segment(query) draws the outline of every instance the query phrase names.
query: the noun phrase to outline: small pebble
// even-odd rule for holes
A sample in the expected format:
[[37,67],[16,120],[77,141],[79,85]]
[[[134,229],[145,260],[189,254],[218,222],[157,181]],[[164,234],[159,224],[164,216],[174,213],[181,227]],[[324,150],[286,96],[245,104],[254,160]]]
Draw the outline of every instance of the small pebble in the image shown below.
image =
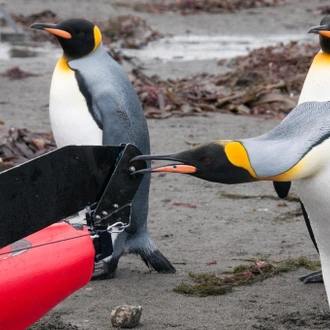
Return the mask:
[[127,328],[133,328],[138,325],[142,312],[142,306],[137,306],[121,305],[123,306],[118,306],[114,308],[111,312],[111,322],[114,327]]

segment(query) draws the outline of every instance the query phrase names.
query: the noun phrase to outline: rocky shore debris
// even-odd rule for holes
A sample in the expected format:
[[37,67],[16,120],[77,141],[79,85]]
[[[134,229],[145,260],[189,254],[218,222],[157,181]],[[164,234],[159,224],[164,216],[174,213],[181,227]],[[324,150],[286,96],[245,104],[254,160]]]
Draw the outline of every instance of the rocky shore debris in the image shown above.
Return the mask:
[[28,77],[39,76],[36,74],[32,73],[21,70],[18,66],[15,66],[0,74],[0,76],[7,77],[14,80],[19,79],[23,79]]
[[145,113],[147,118],[163,119],[172,116],[207,116],[215,112],[283,119],[296,105],[301,88],[313,58],[319,50],[319,43],[301,43],[293,41],[288,44],[281,44],[253,50],[246,56],[240,56],[233,59],[220,61],[219,64],[228,66],[233,70],[229,73],[214,75],[204,73],[182,79],[171,79],[163,80],[156,76],[152,77],[147,76],[140,70],[134,69],[131,75],[131,81],[144,107]]
[[133,328],[138,325],[139,322],[141,317],[142,311],[142,307],[140,306],[136,306],[122,305],[114,308],[111,312],[111,322],[114,327],[127,328]]
[[43,154],[56,148],[55,142],[52,135],[47,133],[38,133],[32,132],[27,129],[8,128],[5,126],[0,125],[0,172]]
[[105,43],[115,44],[117,48],[123,48],[138,49],[146,46],[149,42],[157,40],[163,37],[162,34],[152,29],[147,23],[144,19],[137,15],[123,15],[112,18],[110,18],[106,21],[99,22],[98,25],[102,32],[103,38]]
[[164,0],[166,1],[159,0],[151,2],[144,1],[135,2],[123,1],[118,1],[113,5],[127,7],[137,11],[161,14],[165,12],[176,12],[183,15],[192,14],[197,14],[202,12],[213,13],[224,13],[233,12],[245,9],[276,6],[285,3],[285,0]]

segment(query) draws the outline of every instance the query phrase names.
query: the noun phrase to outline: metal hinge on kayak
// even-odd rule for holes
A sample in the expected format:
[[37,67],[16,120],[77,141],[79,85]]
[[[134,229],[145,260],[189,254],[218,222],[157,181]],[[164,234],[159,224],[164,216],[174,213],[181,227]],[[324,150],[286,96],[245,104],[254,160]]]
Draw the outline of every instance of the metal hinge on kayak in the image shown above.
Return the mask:
[[112,232],[115,228],[119,232],[123,230],[129,226],[131,222],[131,213],[132,203],[130,202],[121,206],[114,204],[108,207],[108,211],[102,211],[101,215],[95,215],[95,211],[94,207],[88,207],[86,211],[86,217],[87,225],[91,228],[98,228],[102,227],[104,231],[105,230]]
[[95,203],[87,208],[86,213],[86,217],[87,225],[92,228],[97,227],[107,228],[105,229],[110,232],[115,228],[119,231],[121,229],[123,230],[130,225],[131,221],[132,201],[139,186],[142,180],[143,176],[139,175],[130,175],[138,168],[145,168],[145,162],[136,162],[133,167],[130,163],[135,154],[140,153],[136,147],[132,145],[126,145],[124,150],[119,154],[116,162],[116,166],[98,202]]

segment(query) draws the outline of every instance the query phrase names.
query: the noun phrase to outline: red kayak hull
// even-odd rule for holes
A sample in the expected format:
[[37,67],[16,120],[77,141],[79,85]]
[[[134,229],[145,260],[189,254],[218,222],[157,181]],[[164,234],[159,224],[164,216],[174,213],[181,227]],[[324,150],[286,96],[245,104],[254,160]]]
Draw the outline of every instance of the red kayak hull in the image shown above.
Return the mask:
[[[23,330],[34,323],[65,298],[88,283],[93,273],[95,252],[92,241],[87,229],[78,230],[66,223],[57,223],[46,228],[0,250],[0,330]],[[20,253],[12,251],[23,248]]]

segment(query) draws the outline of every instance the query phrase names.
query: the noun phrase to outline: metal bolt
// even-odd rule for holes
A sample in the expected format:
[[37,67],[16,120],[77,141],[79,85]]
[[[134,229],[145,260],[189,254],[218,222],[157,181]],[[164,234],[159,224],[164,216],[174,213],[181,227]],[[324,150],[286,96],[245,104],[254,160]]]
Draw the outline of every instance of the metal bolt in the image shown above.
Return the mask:
[[130,166],[129,169],[129,171],[133,173],[134,171],[135,173],[136,169],[134,166]]
[[102,218],[98,215],[96,215],[95,218],[96,220],[100,220]]
[[109,215],[108,214],[108,212],[104,211],[101,212],[103,216]]
[[119,207],[119,205],[117,204],[113,204],[112,206],[113,208],[118,209]]

